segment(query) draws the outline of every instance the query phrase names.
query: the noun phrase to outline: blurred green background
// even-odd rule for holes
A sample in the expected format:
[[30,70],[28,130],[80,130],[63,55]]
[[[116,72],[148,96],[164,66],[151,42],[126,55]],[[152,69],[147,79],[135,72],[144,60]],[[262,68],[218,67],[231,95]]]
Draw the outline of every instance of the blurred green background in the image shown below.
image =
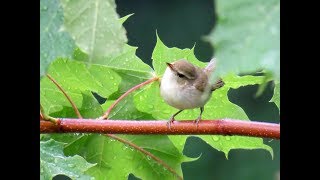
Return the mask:
[[[214,28],[216,19],[215,4],[214,0],[186,0],[182,1],[174,0],[169,1],[153,0],[138,0],[132,1],[116,0],[118,14],[122,17],[129,14],[134,13],[124,24],[127,33],[128,45],[137,46],[137,56],[150,65],[151,65],[151,55],[156,42],[156,30],[161,39],[168,47],[191,48],[196,44],[195,49],[195,54],[198,59],[202,61],[209,61],[214,54],[214,50],[210,44],[201,38],[209,33]],[[264,139],[265,143],[271,146],[274,151],[274,159],[272,160],[269,153],[264,150],[231,150],[228,161],[226,159],[224,153],[217,151],[198,138],[192,137],[187,140],[187,142],[184,150],[184,154],[191,157],[198,157],[201,153],[201,157],[196,161],[181,164],[185,180],[192,180],[196,179],[207,180],[211,179],[222,180],[275,180],[280,167],[280,141],[276,140]],[[255,94],[258,88],[258,85],[244,87],[234,90],[230,90],[228,94],[230,101],[242,107],[250,119],[256,121],[274,122],[279,123],[279,112],[275,104],[269,102],[273,94],[273,87],[270,82],[262,95],[256,98]],[[132,174],[128,179],[136,179]]]

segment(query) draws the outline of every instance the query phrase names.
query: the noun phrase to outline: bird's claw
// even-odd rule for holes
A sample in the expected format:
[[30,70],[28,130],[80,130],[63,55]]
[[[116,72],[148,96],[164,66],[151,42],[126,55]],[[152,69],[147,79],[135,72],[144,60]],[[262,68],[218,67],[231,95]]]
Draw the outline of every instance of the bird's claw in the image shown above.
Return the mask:
[[175,120],[172,116],[169,121],[167,122],[167,126],[171,131],[171,122],[172,124]]
[[195,122],[198,129],[198,124],[201,119],[200,115],[195,121],[194,119],[194,124]]

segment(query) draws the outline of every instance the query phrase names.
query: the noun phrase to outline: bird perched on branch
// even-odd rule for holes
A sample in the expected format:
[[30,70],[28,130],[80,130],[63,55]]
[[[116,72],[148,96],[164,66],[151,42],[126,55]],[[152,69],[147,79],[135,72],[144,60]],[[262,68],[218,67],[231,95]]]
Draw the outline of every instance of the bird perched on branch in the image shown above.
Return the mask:
[[171,124],[175,121],[174,117],[184,110],[189,109],[200,108],[200,114],[195,121],[197,127],[202,115],[204,109],[204,105],[207,103],[211,96],[213,91],[220,88],[224,86],[224,82],[220,79],[214,83],[210,83],[209,79],[216,66],[216,62],[215,59],[212,59],[205,68],[201,68],[192,64],[186,60],[182,59],[171,63],[166,63],[167,67],[163,76],[161,80],[160,87],[160,93],[165,102],[174,107],[180,110],[172,115],[169,120],[167,124],[169,129],[171,128]]

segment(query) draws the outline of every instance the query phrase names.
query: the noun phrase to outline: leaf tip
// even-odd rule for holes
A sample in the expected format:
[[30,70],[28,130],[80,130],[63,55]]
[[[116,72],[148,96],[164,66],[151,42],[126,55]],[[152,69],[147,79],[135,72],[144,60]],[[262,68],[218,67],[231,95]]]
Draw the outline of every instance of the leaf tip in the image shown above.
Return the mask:
[[274,154],[273,149],[269,146],[268,147],[267,145],[266,150],[270,153],[272,160],[274,160]]
[[119,19],[122,24],[127,21],[127,19],[135,14],[136,13],[133,13],[129,14],[125,16],[124,16]]
[[196,47],[196,41],[191,49],[191,50],[194,54],[195,45]]
[[160,39],[157,28],[156,31],[156,44],[154,48],[155,49],[161,47],[162,48],[166,47],[162,40]]
[[225,156],[228,161],[229,159],[228,158],[229,150],[225,151],[224,152]]
[[159,37],[158,30],[156,28],[155,32],[156,30],[156,33],[157,43],[159,39],[161,41]]
[[194,158],[183,155],[182,158],[181,162],[190,162],[198,160],[202,155],[202,152],[199,156]]

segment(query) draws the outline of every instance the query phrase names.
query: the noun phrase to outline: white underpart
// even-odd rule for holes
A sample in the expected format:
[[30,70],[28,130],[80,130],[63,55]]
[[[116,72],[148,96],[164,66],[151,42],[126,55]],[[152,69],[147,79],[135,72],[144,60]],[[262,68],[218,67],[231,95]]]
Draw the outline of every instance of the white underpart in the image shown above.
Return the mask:
[[176,79],[179,78],[172,72],[170,68],[167,68],[163,76],[161,81],[160,92],[161,95],[168,104],[178,109],[191,109],[199,107],[203,107],[210,98],[211,96],[211,91],[209,87],[210,86],[206,87],[204,92],[197,90],[194,86],[186,87],[184,85],[180,85],[178,84]]

